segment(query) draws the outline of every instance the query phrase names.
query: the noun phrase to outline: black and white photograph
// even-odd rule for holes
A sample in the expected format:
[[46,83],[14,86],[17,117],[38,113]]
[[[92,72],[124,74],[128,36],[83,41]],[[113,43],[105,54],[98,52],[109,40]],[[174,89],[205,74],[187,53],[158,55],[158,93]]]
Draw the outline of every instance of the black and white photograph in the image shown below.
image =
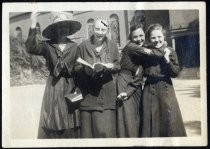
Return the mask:
[[207,120],[206,43],[206,6],[204,2],[79,2],[62,2],[58,3],[48,2],[43,3],[32,2],[30,3],[3,3],[2,28],[2,98],[2,137],[3,147],[79,147],[156,146],[207,146]]

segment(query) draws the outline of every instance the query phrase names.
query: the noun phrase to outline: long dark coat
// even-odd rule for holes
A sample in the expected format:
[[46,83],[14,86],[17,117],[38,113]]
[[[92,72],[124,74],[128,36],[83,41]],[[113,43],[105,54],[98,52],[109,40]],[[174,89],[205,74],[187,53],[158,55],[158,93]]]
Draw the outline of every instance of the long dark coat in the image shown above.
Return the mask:
[[[126,92],[129,98],[128,99],[124,101],[118,100],[117,103],[117,131],[118,137],[138,137],[139,133],[140,116],[139,112],[140,104],[140,99],[142,90],[141,86],[142,80],[142,70],[143,70],[141,65],[138,64],[140,63],[134,63],[134,61],[132,61],[132,56],[130,53],[131,48],[128,48],[128,46],[124,46],[126,47],[122,50],[122,57],[120,62],[121,66],[121,70],[117,78],[117,83],[116,81],[117,89],[117,93],[118,95],[123,92]],[[138,77],[136,74],[137,69],[139,69]]]
[[[116,74],[120,69],[119,58],[119,54],[118,49],[115,43],[111,41],[107,38],[105,38],[104,42],[104,46],[102,50],[105,55],[104,58],[104,62],[107,63],[112,63],[114,64],[114,68],[112,70],[108,70],[104,73],[102,78],[98,79],[93,78],[92,76],[88,75],[84,69],[84,66],[79,64],[75,66],[75,70],[77,73],[76,81],[78,86],[79,86],[84,98],[84,99],[80,104],[80,109],[83,110],[94,110],[101,111],[109,109],[116,109],[116,95],[117,97],[116,90],[115,80],[112,74]],[[94,52],[96,45],[94,45],[93,40],[94,36],[93,36],[89,39],[88,39],[80,44],[78,48],[78,57],[82,58],[90,64],[94,64],[95,63],[97,58]]]
[[[67,130],[79,127],[79,114],[78,105],[74,105],[70,104],[64,99],[64,95],[68,93],[74,92],[75,86],[72,76],[72,72],[76,57],[77,44],[69,40],[63,52],[60,51],[57,43],[53,41],[41,41],[36,38],[37,34],[35,29],[30,29],[28,38],[26,42],[27,51],[32,54],[44,56],[46,60],[47,66],[50,73],[48,77],[45,89],[41,110],[38,138],[42,137],[43,130],[46,135],[48,131],[60,131]],[[68,136],[65,137],[75,137],[75,134],[73,132]],[[43,137],[56,137],[57,136],[47,136],[47,135]]]
[[176,53],[173,49],[169,48],[171,51],[170,58],[170,62],[167,64],[164,57],[156,57],[150,56],[145,58],[143,66],[144,66],[145,74],[147,78],[144,88],[142,98],[143,111],[142,120],[142,132],[141,137],[172,137],[186,136],[186,132],[184,126],[181,114],[172,83],[170,77],[176,77],[180,70]]

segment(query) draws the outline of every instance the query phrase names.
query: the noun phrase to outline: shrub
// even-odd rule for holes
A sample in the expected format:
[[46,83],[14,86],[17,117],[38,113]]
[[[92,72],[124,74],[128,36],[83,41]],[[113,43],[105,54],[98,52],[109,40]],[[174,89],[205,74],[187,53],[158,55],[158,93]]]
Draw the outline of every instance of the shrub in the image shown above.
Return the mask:
[[25,44],[23,40],[12,36],[10,36],[10,78],[11,86],[22,85],[32,84],[36,83],[41,84],[39,83],[44,83],[49,73],[45,65],[46,62],[44,58],[40,56],[34,56],[27,53],[25,48]]

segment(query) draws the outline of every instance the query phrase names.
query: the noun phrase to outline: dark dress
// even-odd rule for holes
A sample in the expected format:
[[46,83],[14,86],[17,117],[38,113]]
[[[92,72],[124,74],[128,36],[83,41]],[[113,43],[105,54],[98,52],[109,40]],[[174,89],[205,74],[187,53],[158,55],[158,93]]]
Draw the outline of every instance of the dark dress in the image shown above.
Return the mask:
[[141,137],[177,137],[186,136],[186,132],[184,126],[181,114],[172,83],[171,77],[176,77],[180,70],[176,53],[174,50],[168,47],[171,51],[170,58],[170,62],[167,64],[164,57],[155,57],[151,56],[149,57],[145,57],[143,66],[144,68],[145,74],[147,78],[144,88],[142,98],[143,111],[142,120],[142,132]]
[[[118,137],[139,137],[140,119],[140,102],[142,91],[143,76],[142,57],[148,56],[148,54],[143,51],[143,47],[141,47],[133,42],[129,42],[122,51],[122,57],[120,62],[121,66],[121,70],[117,78],[117,93],[119,94],[123,92],[126,92],[129,98],[127,100],[123,101],[118,101],[117,104],[117,123]],[[156,50],[155,52],[152,51],[151,55],[158,56],[162,56],[163,54]],[[138,74],[137,72],[138,69]]]
[[72,72],[76,57],[77,44],[69,40],[67,43],[65,48],[63,52],[60,51],[57,43],[53,41],[41,41],[36,38],[36,29],[30,29],[28,38],[26,42],[27,51],[32,54],[38,55],[42,55],[46,60],[47,66],[50,73],[47,80],[44,95],[42,104],[41,111],[39,126],[38,138],[71,138],[78,137],[79,131],[79,116],[78,105],[74,104],[71,104],[63,98],[65,94],[74,92],[76,87],[75,87],[73,79],[73,74]]
[[[116,84],[117,86],[117,93],[118,95],[123,92],[126,92],[129,98],[128,99],[124,101],[118,100],[117,103],[117,129],[118,137],[138,137],[139,133],[139,128],[140,118],[139,111],[140,99],[142,90],[141,86],[142,76],[142,67],[132,61],[133,56],[132,58],[128,51],[133,49],[126,48],[129,46],[126,46],[122,51],[122,57],[120,62],[121,66],[121,70],[119,74],[118,75]],[[136,72],[139,67],[139,74],[140,75],[136,76]]]

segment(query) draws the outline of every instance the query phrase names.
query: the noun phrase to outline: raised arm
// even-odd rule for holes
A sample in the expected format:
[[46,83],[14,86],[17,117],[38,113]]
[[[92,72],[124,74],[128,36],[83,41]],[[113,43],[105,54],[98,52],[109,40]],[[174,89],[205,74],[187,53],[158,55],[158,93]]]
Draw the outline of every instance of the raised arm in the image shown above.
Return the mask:
[[130,42],[125,48],[129,49],[128,52],[130,55],[133,55],[141,57],[142,56],[150,56],[163,57],[164,55],[164,53],[162,49],[166,48],[165,47],[165,45],[160,49],[153,49],[149,48],[141,47],[138,45],[132,42]]
[[31,17],[32,24],[31,25],[31,29],[30,27],[28,37],[26,42],[26,44],[25,42],[27,52],[31,54],[38,55],[45,55],[46,47],[46,43],[41,41],[40,42],[40,38],[38,38],[38,34],[36,28],[37,20],[37,16],[41,13],[32,12]]
[[180,68],[177,55],[175,51],[176,50],[174,50],[171,48],[168,49],[170,50],[167,50],[164,56],[164,57],[166,61],[166,63],[168,63],[170,74],[171,77],[177,77],[180,71]]

